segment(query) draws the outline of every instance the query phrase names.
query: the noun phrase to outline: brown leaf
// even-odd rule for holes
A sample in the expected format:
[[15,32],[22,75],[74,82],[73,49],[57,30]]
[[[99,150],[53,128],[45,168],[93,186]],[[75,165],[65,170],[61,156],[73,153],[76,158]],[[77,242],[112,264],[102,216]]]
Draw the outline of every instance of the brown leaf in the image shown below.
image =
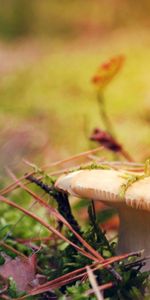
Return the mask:
[[98,128],[95,128],[90,138],[93,141],[95,141],[102,145],[106,148],[109,149],[114,152],[118,152],[122,150],[122,147],[121,146],[109,133]]
[[2,277],[7,279],[7,278],[11,277],[15,280],[16,284],[18,290],[22,290],[26,291],[30,290],[32,281],[35,279],[36,265],[36,257],[34,253],[30,258],[25,259],[21,257],[17,257],[14,259],[5,254],[3,254],[4,258],[5,258],[5,262],[4,264],[0,266],[0,274]]

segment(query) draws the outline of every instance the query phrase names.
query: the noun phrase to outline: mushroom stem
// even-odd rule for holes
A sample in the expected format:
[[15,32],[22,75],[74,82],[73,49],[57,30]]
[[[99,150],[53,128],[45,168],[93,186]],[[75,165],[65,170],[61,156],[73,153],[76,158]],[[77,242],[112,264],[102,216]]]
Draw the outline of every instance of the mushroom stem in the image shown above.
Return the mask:
[[[150,243],[149,239],[150,235],[150,218],[149,213],[148,211],[140,210],[136,210],[132,208],[122,204],[120,205],[119,206],[117,202],[117,208],[119,213],[120,219],[119,238],[118,240],[117,253],[120,254],[127,252],[137,251],[144,250],[144,254],[143,255],[144,257],[149,256],[150,252]],[[150,261],[147,261],[146,265],[142,270],[147,271],[145,270],[150,270]]]

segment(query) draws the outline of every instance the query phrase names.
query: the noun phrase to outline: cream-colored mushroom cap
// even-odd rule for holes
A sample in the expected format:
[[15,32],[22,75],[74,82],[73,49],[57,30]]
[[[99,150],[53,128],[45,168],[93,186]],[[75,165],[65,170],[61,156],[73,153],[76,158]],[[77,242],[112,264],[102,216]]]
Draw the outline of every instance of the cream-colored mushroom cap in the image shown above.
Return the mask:
[[[116,250],[118,254],[127,253],[144,249],[144,256],[150,255],[150,184],[150,177],[139,176],[137,181],[128,186],[128,179],[132,179],[131,175],[135,175],[135,173],[113,170],[81,170],[83,171],[74,172],[70,174],[61,176],[55,183],[56,188],[69,192],[70,194],[89,199],[102,201],[111,206],[117,209],[119,215],[120,221],[118,236],[118,244]],[[150,271],[150,261],[147,261],[145,266],[143,267],[143,271]],[[128,187],[121,197],[120,194],[123,185]]]
[[77,172],[72,172],[66,175],[63,175],[59,177],[55,184],[55,187],[63,191],[67,192],[72,195],[75,196],[79,197],[79,195],[74,193],[71,187],[72,180],[73,180],[75,176],[78,176],[81,171],[75,171]]
[[[137,181],[128,187],[123,198],[120,195],[122,185],[126,184],[127,180],[124,175],[127,174],[122,171],[110,170],[83,170],[81,171],[74,172],[70,174],[61,176],[56,182],[55,186],[60,189],[67,191],[71,194],[80,197],[84,197],[90,199],[96,200],[100,200],[106,202],[123,202],[132,207],[137,209],[148,210],[150,211],[150,177],[146,177]],[[133,174],[128,172],[129,175]]]

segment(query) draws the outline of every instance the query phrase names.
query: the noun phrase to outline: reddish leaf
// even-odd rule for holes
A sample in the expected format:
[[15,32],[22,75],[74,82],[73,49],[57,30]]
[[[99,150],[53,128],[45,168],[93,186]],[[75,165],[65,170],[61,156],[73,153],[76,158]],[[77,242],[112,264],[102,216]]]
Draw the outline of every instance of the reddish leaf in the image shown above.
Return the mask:
[[5,257],[5,262],[4,264],[0,266],[0,273],[3,278],[7,278],[11,277],[15,280],[18,290],[22,290],[26,291],[30,290],[32,286],[32,282],[35,278],[36,266],[36,258],[35,254],[30,257],[26,259],[25,259],[21,257],[17,257],[14,259],[11,258],[11,257],[4,255]]

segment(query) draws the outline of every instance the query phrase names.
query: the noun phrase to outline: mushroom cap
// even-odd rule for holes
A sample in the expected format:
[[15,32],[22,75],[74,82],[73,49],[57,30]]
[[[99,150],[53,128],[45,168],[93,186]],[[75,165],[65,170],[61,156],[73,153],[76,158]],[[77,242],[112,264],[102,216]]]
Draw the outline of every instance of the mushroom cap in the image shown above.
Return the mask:
[[73,179],[74,179],[74,177],[78,176],[81,171],[75,171],[77,172],[68,173],[70,174],[60,176],[56,182],[55,185],[55,187],[59,189],[69,193],[70,194],[74,196],[79,197],[79,195],[75,193],[72,189],[72,188],[71,184]]
[[[55,183],[55,187],[61,190],[67,191],[70,194],[78,197],[82,197],[95,200],[100,200],[106,202],[107,204],[112,203],[125,203],[130,206],[137,209],[147,210],[150,211],[150,177],[146,177],[135,182],[130,185],[127,189],[123,198],[120,196],[121,186],[127,183],[127,179],[123,175],[127,174],[127,172],[112,170],[82,170],[80,171],[76,171],[60,177]],[[133,175],[134,173],[128,172],[129,175]]]

